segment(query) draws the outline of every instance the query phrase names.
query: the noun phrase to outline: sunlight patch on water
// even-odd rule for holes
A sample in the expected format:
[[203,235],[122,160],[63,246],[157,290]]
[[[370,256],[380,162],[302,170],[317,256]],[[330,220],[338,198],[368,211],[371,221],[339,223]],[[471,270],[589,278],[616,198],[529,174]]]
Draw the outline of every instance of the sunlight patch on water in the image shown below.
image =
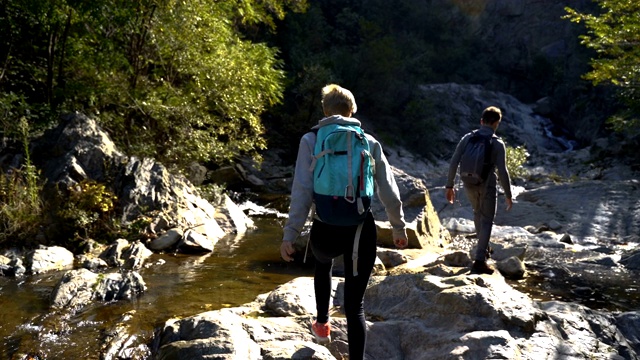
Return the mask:
[[239,205],[240,209],[244,211],[247,215],[252,216],[274,216],[277,218],[286,218],[289,216],[274,209],[268,208],[254,203],[250,201],[246,201]]
[[[140,271],[148,287],[147,291],[138,298],[127,301],[92,304],[70,318],[57,318],[49,309],[49,294],[63,273],[54,273],[20,279],[0,279],[0,338],[4,339],[0,344],[0,359],[10,358],[15,352],[30,349],[51,359],[94,359],[101,350],[102,335],[111,333],[114,326],[122,324],[130,335],[126,341],[143,345],[150,339],[155,328],[171,318],[180,318],[215,309],[238,306],[254,300],[260,294],[266,293],[300,275],[308,274],[311,270],[283,263],[280,259],[279,250],[282,234],[281,220],[272,218],[255,219],[257,228],[240,237],[231,237],[230,242],[220,241],[213,252],[205,255],[165,254],[154,254]],[[133,309],[136,313],[123,323],[122,314],[129,314]]]
[[35,325],[31,323],[26,323],[28,324],[23,324],[19,326],[18,327],[19,330],[22,330],[26,332],[32,332],[36,333],[42,330],[43,327],[40,325]]

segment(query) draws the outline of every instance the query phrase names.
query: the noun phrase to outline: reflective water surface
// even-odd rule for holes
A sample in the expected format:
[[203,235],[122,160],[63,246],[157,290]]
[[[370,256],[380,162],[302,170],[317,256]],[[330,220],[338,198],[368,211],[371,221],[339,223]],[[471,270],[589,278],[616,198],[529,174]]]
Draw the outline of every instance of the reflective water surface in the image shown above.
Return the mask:
[[100,359],[102,338],[107,337],[124,313],[131,312],[131,320],[126,322],[130,334],[136,334],[140,343],[146,343],[152,337],[154,329],[172,317],[184,317],[210,310],[236,306],[252,301],[257,295],[271,291],[277,286],[301,275],[311,275],[311,269],[302,269],[298,266],[286,264],[280,260],[279,249],[282,234],[280,221],[272,219],[255,219],[258,229],[238,239],[230,237],[219,242],[214,252],[204,256],[171,254],[155,255],[146,262],[154,264],[139,271],[147,285],[147,291],[134,301],[122,301],[108,304],[97,303],[63,321],[49,313],[49,295],[64,272],[59,272],[21,278],[0,278],[0,360],[9,359],[18,353],[29,354],[38,359]]
[[[282,220],[270,219],[254,219],[257,229],[240,238],[228,237],[217,244],[214,252],[203,256],[172,254],[154,255],[140,272],[147,285],[147,291],[135,300],[110,303],[95,303],[67,318],[49,311],[49,295],[63,273],[59,272],[21,278],[0,278],[0,360],[9,359],[18,354],[32,354],[32,359],[100,359],[105,338],[111,335],[124,314],[130,315],[125,328],[127,333],[136,336],[131,340],[136,344],[149,344],[155,329],[172,317],[186,317],[210,310],[238,306],[254,300],[257,295],[269,292],[279,285],[299,276],[312,276],[312,264],[303,268],[299,265],[287,264],[280,260],[279,249],[282,233]],[[575,261],[575,252],[570,259],[562,256],[569,252],[546,251],[527,261],[528,276],[520,281],[510,281],[511,285],[539,301],[555,300],[579,302],[592,308],[619,311],[637,310],[640,306],[640,293],[636,274],[617,268]]]

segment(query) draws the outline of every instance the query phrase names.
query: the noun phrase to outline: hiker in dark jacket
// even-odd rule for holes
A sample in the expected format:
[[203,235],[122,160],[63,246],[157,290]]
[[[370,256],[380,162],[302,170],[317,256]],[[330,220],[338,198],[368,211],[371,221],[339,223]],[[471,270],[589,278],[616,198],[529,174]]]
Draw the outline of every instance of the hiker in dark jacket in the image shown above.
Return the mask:
[[[315,214],[310,233],[310,245],[315,258],[315,268],[314,283],[317,313],[316,319],[312,324],[312,332],[319,343],[325,343],[330,341],[329,307],[332,288],[332,267],[334,258],[343,255],[345,268],[344,307],[347,322],[349,353],[352,360],[363,359],[366,342],[366,325],[363,307],[364,295],[376,258],[377,229],[371,211],[367,209],[367,214],[359,236],[358,245],[354,247],[358,226],[340,226],[323,223]],[[314,191],[312,162],[314,158],[315,132],[308,132],[300,140],[292,188],[290,209],[281,246],[281,256],[286,261],[292,261],[294,252],[293,242],[300,234],[312,208]],[[374,180],[376,193],[384,206],[393,232],[394,243],[399,249],[408,246],[403,210],[398,188],[380,143],[370,135],[365,134],[374,162]],[[313,129],[334,123],[353,124],[360,126],[360,121],[351,117],[357,108],[354,97],[350,91],[337,85],[328,85],[322,89],[322,105],[325,117]],[[357,275],[354,274],[352,255],[356,256]]]
[[[487,264],[489,243],[496,211],[497,201],[497,178],[498,178],[505,194],[506,210],[510,210],[513,204],[510,183],[510,177],[506,165],[506,148],[504,142],[494,135],[502,119],[502,115],[499,108],[491,106],[484,110],[480,121],[481,127],[477,130],[479,135],[491,136],[491,166],[486,181],[476,185],[464,184],[464,190],[472,206],[474,215],[474,223],[478,240],[474,261],[470,272],[480,274],[492,274],[495,270]],[[466,146],[474,132],[470,132],[463,137],[458,144],[450,162],[448,177],[446,184],[446,198],[449,203],[453,204],[455,197],[454,182],[459,165]],[[496,168],[498,177],[496,177]]]

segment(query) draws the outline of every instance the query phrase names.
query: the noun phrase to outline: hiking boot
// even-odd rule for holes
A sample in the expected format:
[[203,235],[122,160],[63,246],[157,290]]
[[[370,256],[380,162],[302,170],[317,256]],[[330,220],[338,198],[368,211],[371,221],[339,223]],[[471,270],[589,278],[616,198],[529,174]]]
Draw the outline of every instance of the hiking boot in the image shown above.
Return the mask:
[[312,332],[315,337],[317,344],[326,344],[331,341],[330,336],[330,325],[328,322],[323,324],[316,321],[314,321],[312,325]]
[[471,274],[486,274],[490,275],[494,273],[494,269],[490,266],[484,261],[478,261],[476,260],[473,264],[471,268]]

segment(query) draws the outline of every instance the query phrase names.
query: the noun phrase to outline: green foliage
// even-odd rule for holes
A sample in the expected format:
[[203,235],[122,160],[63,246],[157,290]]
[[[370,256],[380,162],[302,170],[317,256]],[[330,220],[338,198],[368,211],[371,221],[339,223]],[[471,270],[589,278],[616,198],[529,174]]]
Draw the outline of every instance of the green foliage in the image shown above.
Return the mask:
[[275,51],[262,44],[255,44],[241,39],[229,23],[221,20],[225,18],[225,6],[195,0],[188,2],[168,2],[148,16],[147,36],[143,42],[146,63],[142,65],[135,82],[126,89],[133,101],[124,100],[118,103],[128,107],[121,122],[115,121],[110,123],[116,133],[127,134],[126,141],[135,152],[154,156],[170,164],[209,160],[221,162],[238,154],[264,148],[263,129],[259,116],[265,109],[281,100],[283,74],[275,57]]
[[523,166],[526,162],[529,156],[529,154],[524,146],[522,145],[516,147],[506,146],[506,165],[510,175],[514,179],[522,179],[526,177],[527,173],[526,169]]
[[224,193],[225,189],[224,185],[216,184],[206,184],[198,187],[199,192],[201,197],[209,202],[215,206],[218,206],[222,204],[224,199]]
[[180,168],[192,161],[226,162],[239,154],[255,154],[265,147],[264,130],[260,117],[264,110],[282,101],[284,73],[275,48],[247,40],[244,32],[260,31],[262,26],[272,30],[289,10],[300,11],[306,7],[305,0],[253,0],[249,1],[177,0],[146,0],[131,2],[99,0],[92,2],[37,0],[0,1],[0,27],[3,31],[0,63],[0,110],[14,117],[30,115],[32,124],[38,122],[45,126],[60,112],[81,111],[97,117],[119,145],[130,153],[155,157],[167,165]]
[[66,225],[66,230],[68,238],[93,238],[97,240],[111,240],[117,229],[116,221],[113,219],[116,197],[105,185],[90,180],[86,180],[77,184],[69,189],[69,194],[64,201],[57,213],[60,221]]
[[597,84],[603,82],[609,82],[617,86],[637,89],[640,79],[640,49],[637,44],[640,37],[640,3],[626,0],[596,0],[602,9],[601,13],[596,15],[582,13],[570,8],[566,8],[568,15],[564,17],[576,23],[584,23],[588,30],[587,34],[581,36],[582,44],[596,51],[597,57],[590,62],[593,68],[585,77]]
[[29,147],[29,126],[27,121],[24,117],[19,120],[18,127],[20,132],[25,156],[24,175],[26,185],[26,189],[29,197],[28,201],[33,208],[39,206],[39,196],[40,188],[38,183],[39,181],[39,172],[32,163]]
[[19,244],[23,244],[34,239],[39,230],[41,223],[42,204],[38,197],[34,198],[34,194],[39,188],[35,189],[31,188],[25,179],[37,174],[29,174],[35,171],[32,167],[31,168],[15,169],[9,173],[0,174],[0,244],[4,245],[11,244],[15,245]]
[[147,215],[142,215],[130,222],[128,226],[121,228],[118,235],[130,241],[143,240],[145,239],[149,232],[149,227],[152,221],[151,217]]
[[43,205],[40,199],[40,193],[42,189],[42,185],[39,179],[39,172],[31,162],[29,147],[29,127],[26,119],[22,118],[18,123],[25,154],[25,163],[21,169],[13,169],[7,173],[1,173],[0,178],[0,244],[11,242],[16,244],[31,241],[37,234],[42,223],[41,217],[43,209]]
[[69,200],[79,208],[85,211],[95,212],[99,214],[106,214],[110,212],[114,209],[114,202],[116,198],[114,194],[106,188],[104,184],[96,183],[92,181],[83,181],[73,188]]
[[568,14],[564,17],[576,23],[583,23],[587,29],[587,33],[581,36],[581,43],[587,47],[595,51],[595,56],[591,61],[592,70],[583,76],[595,84],[610,84],[619,89],[619,94],[626,105],[624,110],[609,120],[609,124],[615,131],[628,132],[628,137],[637,137],[640,133],[638,115],[640,111],[640,43],[640,3],[636,1],[620,0],[596,0],[601,10],[598,14],[581,13],[569,7],[565,8]]
[[607,120],[608,125],[610,126],[612,130],[618,133],[624,134],[628,137],[631,138],[640,136],[640,118],[630,109],[625,110],[627,111],[623,111],[618,114],[611,117]]

